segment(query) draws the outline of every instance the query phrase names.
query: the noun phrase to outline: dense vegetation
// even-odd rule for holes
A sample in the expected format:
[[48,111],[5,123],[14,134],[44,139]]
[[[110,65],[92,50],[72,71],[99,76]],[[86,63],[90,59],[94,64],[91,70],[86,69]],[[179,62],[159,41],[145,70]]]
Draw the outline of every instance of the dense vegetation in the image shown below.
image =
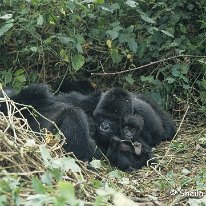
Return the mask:
[[[164,102],[166,107],[178,111],[181,119],[187,108],[195,108],[190,119],[193,123],[198,124],[195,116],[206,114],[206,82],[205,78],[206,66],[206,0],[197,1],[155,0],[118,0],[114,1],[98,0],[5,0],[1,0],[0,5],[0,82],[4,85],[8,85],[20,89],[28,84],[35,82],[50,82],[56,79],[67,75],[73,79],[78,78],[89,78],[101,88],[118,85],[128,88],[129,90],[148,91],[157,99]],[[19,191],[19,181],[13,179],[6,176],[0,185],[0,205],[6,205],[6,195],[14,186],[12,197],[16,204]],[[57,205],[62,205],[66,202],[63,189],[71,193],[71,198],[75,198],[73,188],[70,184],[59,182],[57,187],[60,195],[55,200]],[[46,189],[38,179],[33,179],[33,185],[34,191],[40,194],[46,194]],[[182,149],[182,143],[173,141],[172,148],[178,152]],[[196,177],[200,183],[205,177],[205,171],[201,170]],[[95,188],[101,186],[100,181],[92,182]],[[162,185],[164,193],[166,189],[166,183],[171,176],[167,176],[167,180]],[[63,180],[55,170],[54,177]],[[97,197],[95,205],[102,205]],[[1,185],[5,186],[8,190],[2,189]],[[37,199],[40,201],[42,196],[39,195]],[[54,192],[51,185],[50,193]],[[205,136],[202,140],[205,146]]]
[[[204,0],[196,1],[190,1],[184,0],[180,2],[164,0],[160,1],[151,0],[141,1],[111,1],[97,0],[85,1],[45,0],[41,1],[37,0],[17,0],[10,1],[4,0],[1,4],[0,31],[0,45],[1,49],[0,64],[1,71],[0,78],[2,82],[20,88],[26,84],[37,81],[49,81],[66,74],[73,78],[80,76],[88,77],[93,72],[93,80],[99,84],[113,80],[114,84],[140,89],[149,88],[168,99],[168,94],[172,93],[185,98],[197,89],[199,90],[201,99],[205,105],[206,83],[203,78],[205,74],[205,57],[193,58],[197,56],[204,56],[206,52],[205,32],[206,28],[206,4]],[[101,79],[94,73],[103,72],[112,73],[135,68],[153,62],[180,55],[194,55],[174,58],[168,61],[162,61],[151,66],[114,76],[103,75]]]

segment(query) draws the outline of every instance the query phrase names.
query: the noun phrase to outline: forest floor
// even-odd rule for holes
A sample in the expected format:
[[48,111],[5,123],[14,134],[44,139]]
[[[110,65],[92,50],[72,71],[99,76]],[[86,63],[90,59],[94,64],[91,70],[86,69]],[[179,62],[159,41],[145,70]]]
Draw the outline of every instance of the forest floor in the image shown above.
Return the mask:
[[[115,205],[119,206],[146,205],[198,205],[200,202],[203,206],[206,201],[206,129],[203,124],[193,125],[186,120],[177,122],[178,127],[178,132],[174,140],[170,142],[163,142],[156,148],[154,152],[159,164],[143,168],[139,170],[128,174],[111,167],[106,161],[93,161],[92,165],[97,169],[89,169],[86,164],[75,159],[71,158],[65,158],[65,153],[61,147],[61,142],[55,140],[56,137],[47,132],[40,134],[32,132],[25,120],[15,118],[11,113],[9,118],[0,113],[0,205],[62,205],[71,204],[76,201],[81,206],[80,202],[86,205]],[[65,196],[66,190],[70,194],[69,199]],[[71,185],[63,184],[70,181]]]

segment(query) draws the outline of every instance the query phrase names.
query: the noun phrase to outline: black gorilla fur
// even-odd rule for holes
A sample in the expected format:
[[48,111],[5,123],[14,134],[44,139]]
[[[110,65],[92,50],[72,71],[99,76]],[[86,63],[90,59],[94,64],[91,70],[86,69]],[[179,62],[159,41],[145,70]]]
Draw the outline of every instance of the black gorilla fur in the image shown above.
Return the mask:
[[[112,164],[118,167],[124,171],[128,171],[129,172],[140,168],[145,165],[146,165],[147,161],[151,159],[153,157],[152,148],[147,145],[140,137],[142,130],[144,126],[144,120],[141,115],[136,114],[132,115],[133,114],[127,114],[122,117],[121,121],[120,132],[120,138],[119,138],[115,136],[111,138],[107,154],[108,159],[110,160]],[[154,162],[153,158],[151,162]]]
[[176,126],[174,122],[166,111],[163,110],[161,106],[150,97],[142,94],[136,94],[135,96],[140,99],[149,104],[153,109],[160,117],[161,118],[164,130],[164,132],[162,136],[162,140],[171,140],[174,136],[176,132]]
[[127,140],[131,140],[132,142],[139,141],[140,137],[140,133],[141,133],[144,126],[144,120],[141,115],[136,114],[132,115],[133,114],[127,114],[122,118],[121,123],[121,132],[120,130],[121,135],[121,139]]
[[68,93],[74,91],[78,92],[82,94],[88,94],[94,91],[95,91],[95,85],[91,82],[88,80],[73,80],[68,77],[66,77],[66,78],[62,80],[62,79],[56,81],[52,83],[52,89],[55,91],[59,91],[64,93]]
[[[67,144],[63,145],[66,151],[73,152],[76,156],[78,158],[85,161],[90,160],[93,156],[95,151],[95,147],[94,141],[90,138],[89,121],[87,116],[83,110],[78,107],[73,105],[73,102],[70,103],[68,99],[65,104],[60,97],[54,97],[52,93],[49,90],[47,85],[43,84],[35,84],[21,90],[20,93],[16,94],[13,93],[9,95],[12,100],[18,103],[26,105],[30,105],[41,114],[46,117],[50,120],[55,122],[66,138]],[[34,131],[38,131],[43,128],[47,128],[50,132],[56,132],[56,128],[53,124],[42,117],[35,114],[35,120],[28,110],[22,110],[22,113],[27,120],[29,124]],[[1,103],[1,111],[6,113],[7,109],[5,104]],[[38,125],[37,120],[39,123]]]
[[174,123],[170,117],[157,103],[150,99],[138,94],[131,93],[123,89],[119,88],[113,88],[102,95],[100,100],[94,112],[94,117],[96,124],[97,129],[95,135],[94,133],[94,138],[97,144],[104,152],[108,150],[110,143],[111,138],[114,136],[120,137],[120,124],[121,120],[125,114],[138,114],[143,118],[144,122],[144,126],[140,134],[141,140],[145,142],[150,148],[158,144],[162,141],[167,140],[171,140],[177,130]]
[[[110,141],[110,144],[106,155],[112,164],[112,165],[116,166],[122,170],[128,172],[130,172],[134,170],[139,169],[146,165],[148,160],[149,160],[153,157],[152,152],[150,147],[148,146],[143,142],[134,142],[122,140],[119,138],[115,136],[113,136]],[[150,161],[153,162],[153,161],[154,160]]]
[[120,88],[113,88],[108,91],[102,94],[96,108],[93,113],[95,124],[96,131],[93,137],[96,142],[98,146],[104,154],[106,153],[109,146],[111,137],[115,136],[119,137],[120,135],[119,131],[120,127],[120,120],[123,115],[129,113],[133,113],[133,107],[131,104],[132,101],[131,96],[128,92],[123,90]]

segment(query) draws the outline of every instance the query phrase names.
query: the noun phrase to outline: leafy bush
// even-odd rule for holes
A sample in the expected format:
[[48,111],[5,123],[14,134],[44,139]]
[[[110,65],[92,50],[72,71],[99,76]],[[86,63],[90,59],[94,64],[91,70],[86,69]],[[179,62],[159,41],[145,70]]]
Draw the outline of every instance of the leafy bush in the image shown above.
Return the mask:
[[[113,72],[113,73],[128,69],[133,69],[139,66],[158,60],[173,56],[186,54],[202,56],[206,53],[205,37],[206,19],[205,15],[206,11],[206,5],[205,0],[187,2],[189,1],[184,0],[180,2],[175,1],[163,0],[159,1],[155,0],[135,1],[129,0],[125,1],[121,0],[116,1],[96,0],[83,1],[77,0],[62,0],[58,1],[54,0],[11,0],[13,1],[4,0],[1,4],[0,19],[0,48],[1,46],[0,67],[7,72],[0,75],[1,80],[6,84],[10,83],[12,78],[16,78],[15,71],[25,71],[12,84],[18,88],[24,86],[25,82],[44,81],[66,73],[73,78],[78,75],[86,75],[103,71],[107,73]],[[114,84],[121,84],[126,87],[139,88],[142,90],[149,89],[162,95],[168,100],[167,94],[175,94],[180,95],[184,98],[189,96],[192,90],[192,86],[196,85],[197,79],[200,79],[199,85],[202,85],[200,78],[204,76],[205,72],[205,58],[195,59],[188,56],[158,63],[146,68],[123,74],[114,76],[103,75],[105,82],[113,80]],[[201,95],[204,95],[205,89],[201,87]],[[93,79],[98,80],[98,76],[93,75]]]

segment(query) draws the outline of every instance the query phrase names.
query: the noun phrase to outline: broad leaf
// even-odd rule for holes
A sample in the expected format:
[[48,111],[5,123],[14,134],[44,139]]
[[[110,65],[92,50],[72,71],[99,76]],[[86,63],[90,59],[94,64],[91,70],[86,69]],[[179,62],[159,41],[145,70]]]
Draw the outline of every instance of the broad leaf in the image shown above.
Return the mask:
[[72,62],[73,68],[76,72],[77,71],[84,65],[85,61],[85,60],[84,56],[83,56],[79,54],[76,55],[72,57]]
[[114,63],[117,64],[121,62],[122,58],[122,57],[118,52],[117,50],[112,50],[111,53],[111,57]]
[[145,14],[141,14],[141,18],[145,21],[152,24],[155,24],[156,22]]
[[137,43],[134,39],[130,39],[132,40],[128,41],[128,45],[130,50],[134,53],[136,53],[138,47]]
[[37,25],[41,25],[39,26],[43,25],[44,21],[43,16],[41,15],[39,15],[37,19]]
[[160,30],[160,31],[168,36],[172,37],[173,39],[174,37],[175,36],[171,33],[165,30]]
[[10,30],[13,26],[13,23],[8,23],[4,25],[0,28],[0,37],[6,33],[8,30],[9,32],[9,28]]
[[135,8],[138,4],[136,1],[128,0],[126,2],[127,5],[133,8]]
[[110,30],[106,32],[112,39],[113,40],[117,38],[118,36],[118,32],[113,30]]

